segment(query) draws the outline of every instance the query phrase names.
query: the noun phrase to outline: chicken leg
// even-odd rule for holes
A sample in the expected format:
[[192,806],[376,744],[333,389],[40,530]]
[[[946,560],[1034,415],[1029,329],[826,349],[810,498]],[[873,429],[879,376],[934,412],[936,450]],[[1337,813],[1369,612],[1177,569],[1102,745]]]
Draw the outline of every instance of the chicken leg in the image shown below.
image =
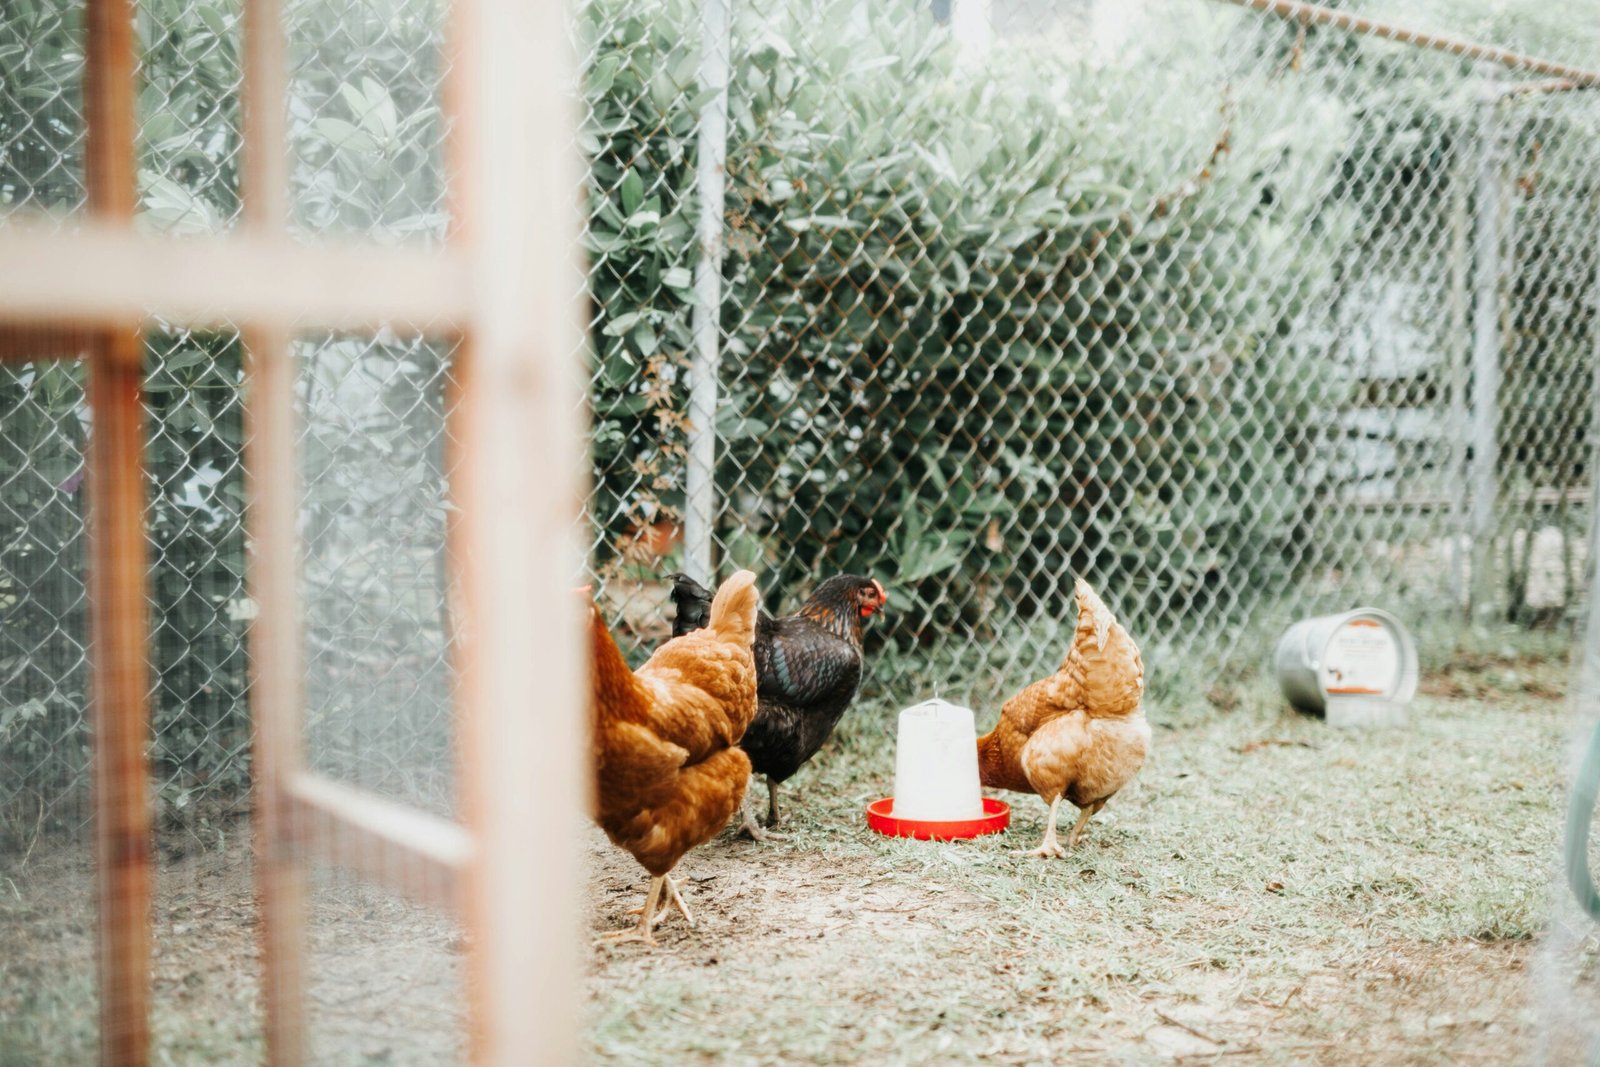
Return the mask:
[[[764,841],[768,839],[785,840],[785,836],[762,827],[754,812],[749,788],[747,787],[741,806],[742,821],[739,833],[756,841]],[[776,803],[773,797],[772,784],[769,778],[769,825],[775,824]]]
[[[692,929],[694,925],[694,921],[681,892],[681,881],[672,878],[670,874],[665,876],[665,892],[658,908],[652,918],[652,927],[663,921],[673,906],[677,908]],[[642,905],[628,910],[628,914],[640,914],[644,910]]]
[[656,944],[653,932],[656,911],[661,899],[663,889],[668,880],[666,876],[656,876],[651,879],[644,904],[639,910],[641,919],[635,928],[603,934],[595,940],[595,944],[617,944],[638,941],[651,946]]
[[[1064,858],[1066,853],[1057,840],[1056,817],[1061,798],[1058,793],[1051,801],[1044,838],[1039,846],[1032,850],[1014,850],[1012,855],[1023,855],[1047,859],[1054,858]],[[1073,840],[1075,842],[1077,830],[1075,828]],[[1086,814],[1079,823],[1086,821]]]
[[768,775],[766,779],[768,789],[769,801],[769,810],[766,823],[769,828],[775,828],[779,825],[780,816],[778,798],[778,784]]
[[1079,818],[1069,835],[1067,846],[1069,849],[1076,848],[1081,835],[1089,819],[1104,806],[1105,801],[1101,800],[1090,804],[1081,809]]

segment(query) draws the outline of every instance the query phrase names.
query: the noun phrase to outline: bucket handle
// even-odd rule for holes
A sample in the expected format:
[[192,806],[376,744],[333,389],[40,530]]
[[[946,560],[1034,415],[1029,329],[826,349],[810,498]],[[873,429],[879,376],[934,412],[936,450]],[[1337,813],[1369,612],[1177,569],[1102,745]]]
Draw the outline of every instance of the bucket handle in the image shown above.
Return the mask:
[[1600,922],[1600,893],[1589,865],[1589,846],[1596,805],[1600,798],[1600,725],[1596,725],[1575,781],[1568,815],[1565,848],[1566,867],[1568,883],[1581,908],[1595,921]]

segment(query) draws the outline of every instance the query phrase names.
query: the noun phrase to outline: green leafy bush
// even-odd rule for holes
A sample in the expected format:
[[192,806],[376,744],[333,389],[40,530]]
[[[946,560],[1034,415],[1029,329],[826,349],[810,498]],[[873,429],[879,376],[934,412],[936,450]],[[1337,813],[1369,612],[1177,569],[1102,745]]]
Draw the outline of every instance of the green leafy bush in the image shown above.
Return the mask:
[[[783,586],[835,568],[872,570],[917,595],[918,608],[897,615],[900,634],[932,641],[952,623],[977,631],[1000,595],[1031,610],[1060,611],[1069,570],[1089,572],[1164,620],[1244,570],[1270,582],[1287,572],[1282,552],[1303,503],[1293,468],[1281,462],[1326,380],[1316,353],[1295,339],[1295,321],[1327,296],[1329,249],[1347,238],[1340,219],[1321,207],[1338,158],[1325,129],[1304,122],[1305,96],[1288,77],[1218,92],[1214,69],[1173,62],[1158,100],[1145,91],[1146,69],[1091,68],[1053,48],[1023,49],[985,70],[964,69],[948,32],[911,3],[843,4],[735,22],[732,71],[721,438],[722,535],[742,562],[776,567]],[[608,157],[694,158],[657,140],[692,125],[690,80],[632,97],[647,110],[603,144]],[[596,411],[616,410],[642,387],[616,359],[616,326],[638,307],[628,294],[597,288],[601,380]],[[679,237],[665,249],[609,228],[608,258],[639,252],[688,276],[692,214],[686,166],[671,187]],[[647,313],[681,352],[690,314],[684,294],[661,287]],[[692,35],[687,9],[668,4],[628,14],[668,41]],[[617,500],[632,492],[631,472],[597,453],[599,483]],[[592,70],[612,71],[619,44],[603,42]],[[620,214],[614,196],[591,197],[591,217]]]

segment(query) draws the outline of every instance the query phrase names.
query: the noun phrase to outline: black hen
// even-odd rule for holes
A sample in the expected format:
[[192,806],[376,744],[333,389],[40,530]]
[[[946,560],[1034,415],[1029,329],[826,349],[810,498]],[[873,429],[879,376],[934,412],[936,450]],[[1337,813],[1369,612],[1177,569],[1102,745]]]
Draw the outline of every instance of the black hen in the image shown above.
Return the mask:
[[676,638],[690,632],[708,626],[713,593],[683,573],[672,573],[665,577],[674,584],[670,594],[675,606],[675,616],[672,627],[672,637]]
[[[823,582],[796,614],[774,619],[763,612],[758,618],[754,648],[758,679],[758,711],[740,744],[750,758],[754,772],[765,775],[769,793],[768,826],[778,824],[777,786],[788,779],[821,748],[854,698],[862,675],[862,621],[887,604],[886,591],[877,580],[861,575],[838,575]],[[766,836],[750,812],[747,792],[744,813],[744,831],[757,838]],[[684,579],[684,597],[699,587]],[[682,605],[676,584],[673,599]]]

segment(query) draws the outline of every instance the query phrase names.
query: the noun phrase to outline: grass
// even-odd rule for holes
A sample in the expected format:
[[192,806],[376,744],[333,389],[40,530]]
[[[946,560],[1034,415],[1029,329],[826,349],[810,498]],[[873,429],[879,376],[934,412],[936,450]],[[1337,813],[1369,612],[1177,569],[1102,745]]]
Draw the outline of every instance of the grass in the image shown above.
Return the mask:
[[[1451,1062],[1523,1059],[1536,1027],[1527,995],[1532,940],[1545,926],[1563,795],[1566,665],[1533,637],[1508,648],[1487,637],[1430,680],[1405,731],[1342,734],[1286,709],[1266,678],[1167,686],[1151,700],[1155,747],[1142,776],[1091,823],[1083,845],[1064,862],[1009,856],[1039,839],[1045,808],[1036,798],[1012,795],[1013,830],[993,838],[944,845],[882,839],[864,831],[860,809],[892,782],[891,708],[880,705],[855,712],[831,749],[790,785],[790,841],[759,846],[722,837],[684,860],[701,929],[668,925],[661,949],[597,950],[591,987],[592,1052],[597,1061],[779,1063],[1048,1062],[1070,1054],[1097,1063],[1248,1057],[1247,1062]],[[605,898],[594,922],[615,925],[643,884],[631,862],[597,847]]]
[[[1270,680],[1241,671],[1160,671],[1149,699],[1155,746],[1143,774],[1091,823],[1082,846],[1062,862],[1009,855],[1038,841],[1045,809],[1035,797],[1011,796],[1014,824],[1006,835],[947,845],[883,839],[864,830],[862,807],[891,787],[893,714],[923,692],[863,704],[786,791],[789,840],[758,845],[723,836],[690,854],[681,865],[697,928],[669,919],[657,948],[593,948],[588,978],[587,1051],[595,1063],[872,1064],[985,1062],[1464,1063],[1525,1061],[1547,1015],[1532,998],[1564,800],[1566,644],[1560,637],[1475,635],[1450,662],[1433,661],[1406,730],[1343,734],[1283,708]],[[461,1052],[461,946],[451,923],[364,886],[323,885],[312,900],[312,1044],[323,1063],[440,1063]],[[154,1020],[158,1064],[253,1062],[261,1053],[254,915],[241,823],[224,849],[165,856],[157,886]],[[44,838],[24,867],[11,855],[0,864],[0,1065],[85,1062],[94,1048],[93,923],[86,847]],[[591,836],[590,930],[620,928],[645,888],[642,871],[596,832]],[[1580,928],[1581,984],[1541,985],[1541,992],[1593,1010],[1600,942]],[[995,680],[979,711],[987,723],[1006,687]]]

